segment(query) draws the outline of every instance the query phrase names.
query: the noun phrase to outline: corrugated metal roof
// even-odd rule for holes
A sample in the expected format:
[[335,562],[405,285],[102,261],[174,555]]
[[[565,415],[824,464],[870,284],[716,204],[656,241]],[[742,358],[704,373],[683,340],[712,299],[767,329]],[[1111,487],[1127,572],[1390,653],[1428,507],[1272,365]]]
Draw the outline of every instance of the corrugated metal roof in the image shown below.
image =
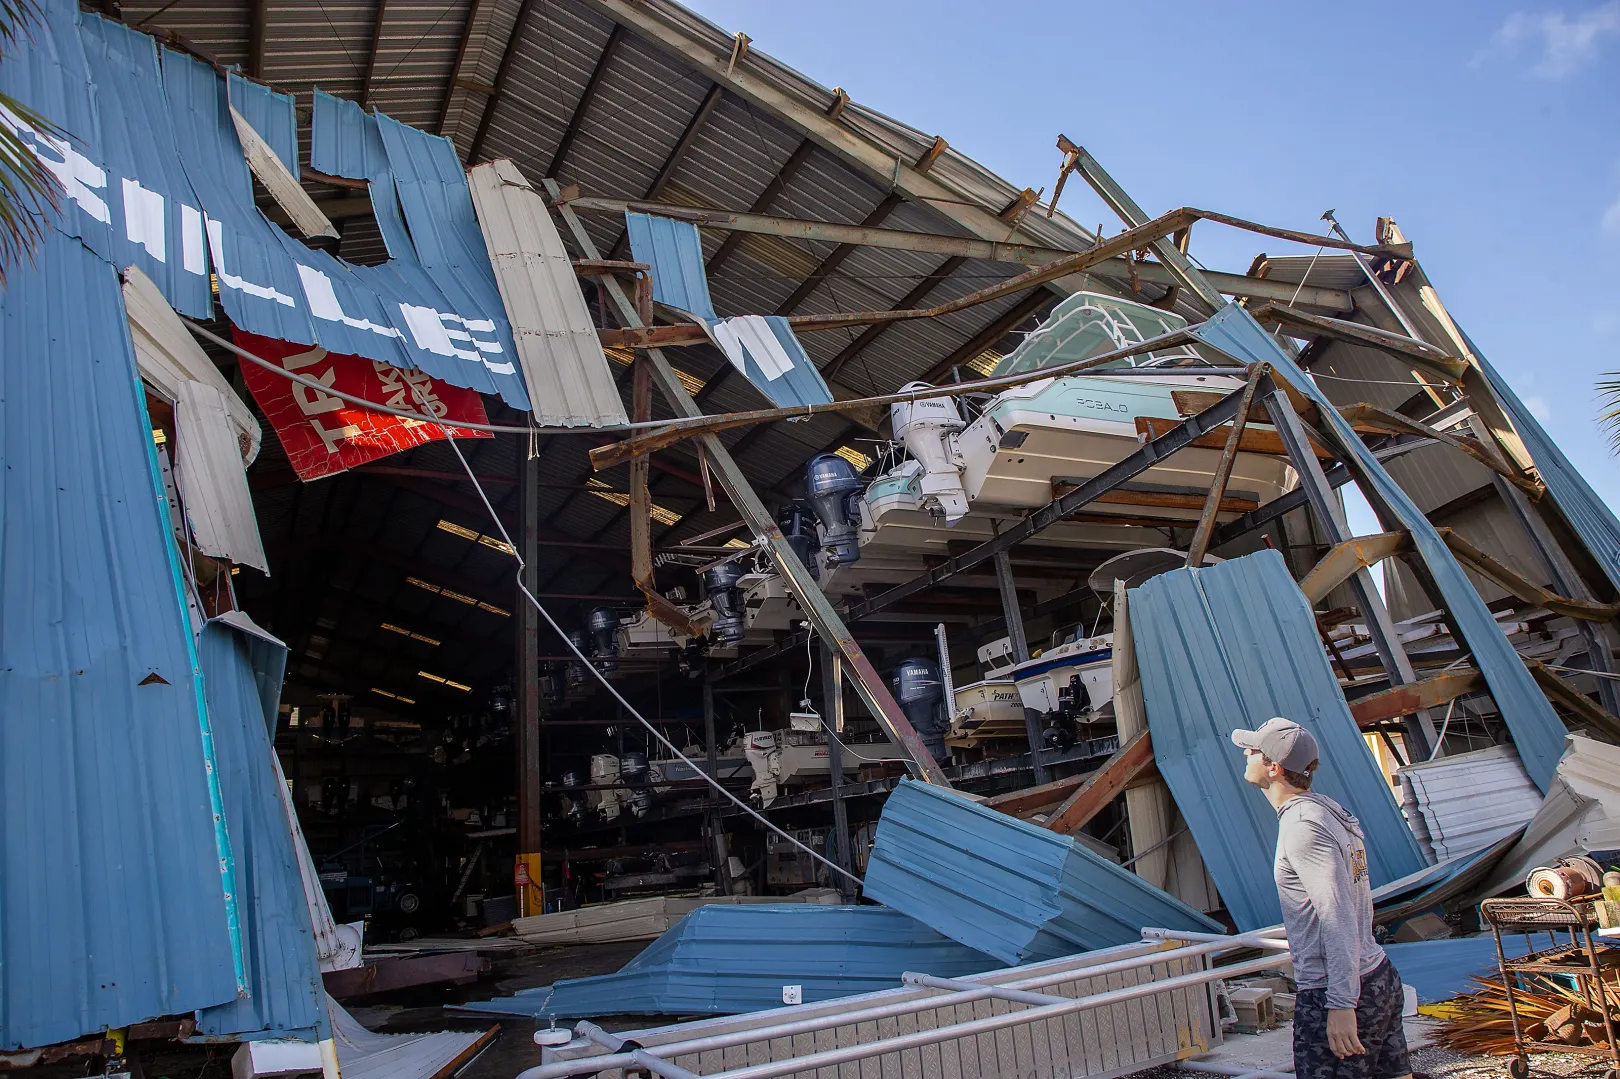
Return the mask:
[[328,996],[324,1003],[329,1014],[339,1067],[345,1079],[433,1079],[450,1074],[496,1034],[498,1027],[482,1031],[450,1031],[389,1034],[372,1032],[362,1025],[339,1004]]
[[691,912],[616,974],[566,980],[506,997],[463,1005],[459,1010],[565,1018],[623,1014],[681,1015],[742,1013],[782,1005],[784,985],[801,985],[804,1004],[900,986],[900,975],[908,970],[955,978],[995,968],[997,960],[946,938],[905,914],[884,907],[807,905],[705,906]]
[[652,267],[654,300],[704,319],[717,318],[711,297],[705,267],[702,239],[694,223],[641,213],[626,213],[626,227],[633,258]]
[[0,1049],[34,1046],[235,1000],[238,982],[222,868],[230,869],[229,848],[218,845],[196,662],[155,482],[155,457],[115,271],[77,240],[49,230],[32,258],[11,266],[0,305],[0,715],[0,799],[6,807],[0,856]]
[[1322,418],[1356,457],[1359,470],[1365,473],[1413,542],[1487,682],[1495,702],[1509,728],[1527,772],[1542,791],[1547,789],[1563,747],[1564,725],[1530,675],[1464,571],[1428,519],[1387,472],[1325,395],[1245,310],[1231,303],[1191,331],[1199,340],[1244,363],[1266,362],[1320,406]]
[[504,159],[470,169],[468,182],[488,253],[511,326],[519,360],[530,394],[535,424],[599,427],[627,422],[626,410],[605,357],[566,248],[545,203],[512,162]]
[[1427,857],[1438,861],[1479,850],[1523,826],[1534,815],[1544,800],[1541,792],[1529,778],[1511,746],[1496,746],[1481,750],[1448,756],[1401,768],[1397,773],[1401,787],[1403,810]]
[[266,1031],[278,1034],[306,1032],[310,1041],[323,1016],[323,991],[317,961],[314,934],[292,841],[277,788],[273,738],[287,648],[278,640],[242,628],[239,620],[213,619],[204,626],[198,645],[219,774],[243,903],[242,923],[250,996],[198,1012],[198,1032],[215,1035]]
[[1138,941],[1144,926],[1197,931],[1221,931],[1219,924],[1122,868],[1093,853],[1077,841],[978,804],[954,792],[905,779],[886,800],[863,882],[865,896],[901,911],[962,944],[1013,965]]
[[297,128],[297,119],[292,97],[278,93],[263,84],[245,79],[233,71],[227,78],[228,105],[236,110],[271,148],[276,156],[293,176],[299,176]]
[[[1498,960],[1495,938],[1491,934],[1469,937],[1389,944],[1384,945],[1385,952],[1400,974],[1402,982],[1416,989],[1419,1002],[1425,1004],[1439,1003],[1474,989],[1473,977],[1487,977],[1498,973]],[[1503,934],[1502,948],[1509,959],[1521,957],[1539,945],[1526,935]]]
[[1362,822],[1374,888],[1425,867],[1424,859],[1354,721],[1318,640],[1313,613],[1277,552],[1266,550],[1201,569],[1181,569],[1160,575],[1129,592],[1129,610],[1157,764],[1183,812],[1226,907],[1241,931],[1279,924],[1281,912],[1271,869],[1278,828],[1275,810],[1242,779],[1242,757],[1229,740],[1233,729],[1255,727],[1274,716],[1285,716],[1312,730],[1323,751],[1313,788],[1349,808]]

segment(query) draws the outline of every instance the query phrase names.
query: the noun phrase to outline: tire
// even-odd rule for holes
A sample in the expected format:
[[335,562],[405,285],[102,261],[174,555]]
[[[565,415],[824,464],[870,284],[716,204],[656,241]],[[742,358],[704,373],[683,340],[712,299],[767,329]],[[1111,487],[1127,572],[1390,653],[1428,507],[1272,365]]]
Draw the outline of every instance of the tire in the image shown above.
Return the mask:
[[414,914],[420,907],[421,903],[420,899],[416,893],[407,891],[401,894],[397,901],[397,907],[400,912],[406,914]]
[[1528,1059],[1522,1055],[1512,1059],[1508,1065],[1508,1071],[1511,1079],[1527,1079],[1529,1072]]

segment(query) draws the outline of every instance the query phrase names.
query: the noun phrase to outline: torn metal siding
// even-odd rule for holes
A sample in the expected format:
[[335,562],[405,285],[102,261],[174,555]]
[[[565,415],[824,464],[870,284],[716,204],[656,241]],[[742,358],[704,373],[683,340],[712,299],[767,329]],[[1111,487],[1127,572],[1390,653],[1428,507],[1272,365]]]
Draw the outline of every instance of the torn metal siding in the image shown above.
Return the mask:
[[229,848],[217,843],[206,730],[191,641],[154,474],[152,442],[114,269],[79,242],[51,230],[32,257],[11,268],[0,304],[0,691],[0,799],[6,807],[0,854],[0,1049],[34,1046],[235,1000],[238,984],[232,930],[234,899],[227,901]]
[[153,281],[137,267],[129,266],[124,273],[123,296],[141,379],[172,404],[178,403],[181,383],[194,380],[217,389],[225,400],[244,465],[250,465],[256,458],[262,442],[262,430],[254,413],[230,385],[190,333]]
[[626,225],[633,258],[652,267],[654,300],[704,319],[717,317],[710,294],[705,267],[702,241],[695,224],[647,214],[626,213]]
[[1404,812],[1426,854],[1437,861],[1477,851],[1522,827],[1533,817],[1543,802],[1543,796],[1528,776],[1511,746],[1494,746],[1487,749],[1447,756],[1401,768],[1397,771]]
[[366,113],[354,102],[334,97],[316,88],[313,93],[311,132],[311,167],[317,170],[345,178],[366,180],[376,223],[390,258],[415,262],[417,255],[405,222],[394,183],[392,168],[375,117]]
[[185,512],[198,548],[205,554],[269,572],[237,437],[232,426],[230,402],[217,387],[188,379],[180,384],[176,412],[176,480]]
[[1201,569],[1181,569],[1160,575],[1129,592],[1131,622],[1157,764],[1187,820],[1209,872],[1239,929],[1246,931],[1280,923],[1281,912],[1271,868],[1278,829],[1275,810],[1242,779],[1243,757],[1229,740],[1234,728],[1254,728],[1273,716],[1286,716],[1311,730],[1320,743],[1323,759],[1312,788],[1343,804],[1362,820],[1374,888],[1424,868],[1426,862],[1354,722],[1319,642],[1313,614],[1277,552],[1267,550]]
[[621,1014],[682,1015],[743,1013],[781,1005],[783,985],[802,985],[804,1004],[899,986],[904,971],[919,971],[947,977],[967,976],[995,967],[996,959],[952,941],[903,913],[882,907],[800,905],[702,906],[685,917],[617,973],[562,981],[502,998],[459,1006],[456,1010],[565,1018]]
[[293,97],[276,92],[263,84],[246,79],[233,72],[227,78],[228,102],[266,143],[292,176],[299,176],[297,122]]
[[905,779],[887,798],[868,861],[863,891],[868,898],[894,908],[966,946],[1012,964],[1058,957],[1139,940],[1143,926],[1206,932],[1221,932],[1219,924],[1069,838],[978,804],[951,791]]
[[794,334],[786,318],[778,316],[740,316],[709,322],[709,333],[733,366],[773,404],[780,407],[808,404],[829,404],[833,399],[830,389]]
[[1400,526],[1407,530],[1486,680],[1496,705],[1507,724],[1527,772],[1542,790],[1546,791],[1563,748],[1564,725],[1531,676],[1464,571],[1428,519],[1388,473],[1326,396],[1245,310],[1231,303],[1206,321],[1189,329],[1200,341],[1244,363],[1266,362],[1320,407],[1322,418],[1370,478],[1378,496],[1387,503]]
[[329,1015],[338,1062],[344,1079],[436,1079],[453,1073],[492,1040],[499,1028],[471,1032],[457,1031],[388,1034],[372,1032],[362,1025],[331,997],[325,996],[325,1007]]
[[314,1031],[324,1020],[324,996],[316,954],[315,939],[295,850],[276,787],[279,772],[274,763],[274,729],[286,648],[241,616],[237,620],[217,618],[206,623],[199,640],[199,653],[221,785],[243,903],[242,924],[250,996],[198,1012],[198,1032],[211,1035],[265,1032],[284,1034]]
[[468,183],[503,302],[511,322],[517,353],[532,402],[535,424],[596,427],[627,422],[625,407],[604,355],[569,256],[544,201],[510,160],[503,159],[475,167],[468,174]]

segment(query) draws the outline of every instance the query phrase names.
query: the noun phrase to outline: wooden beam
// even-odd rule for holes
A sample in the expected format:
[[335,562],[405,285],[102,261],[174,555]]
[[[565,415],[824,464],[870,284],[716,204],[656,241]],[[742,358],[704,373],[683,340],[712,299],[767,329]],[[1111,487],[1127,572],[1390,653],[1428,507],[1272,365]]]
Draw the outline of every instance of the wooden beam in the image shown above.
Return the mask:
[[1360,728],[1366,730],[1386,722],[1412,715],[1421,709],[1444,705],[1457,698],[1485,688],[1483,677],[1478,670],[1463,669],[1443,673],[1425,680],[1384,690],[1350,702],[1350,712]]
[[[1202,567],[1218,514],[1224,507],[1226,490],[1236,456],[1239,451],[1256,388],[1268,369],[1267,364],[1256,365],[1250,377],[1233,423],[1232,423],[1192,540],[1189,546],[1187,566]],[[1257,501],[1242,512],[1259,507]]]
[[1411,544],[1409,533],[1397,531],[1362,537],[1355,537],[1334,546],[1300,582],[1300,588],[1312,606],[1325,598],[1329,592],[1355,574],[1409,548]]
[[1044,808],[1055,806],[1064,801],[1086,782],[1091,772],[1052,781],[1032,787],[996,795],[986,799],[983,805],[1015,817],[1024,818]]
[[[1188,493],[1125,489],[1118,489],[1105,493],[1094,499],[1092,504],[1102,503],[1159,508],[1199,510],[1207,505],[1207,496]],[[1259,507],[1257,499],[1238,496],[1223,496],[1219,501],[1218,513],[1246,513]],[[1054,482],[1052,489],[1053,499],[1058,498],[1075,489],[1078,485]],[[1161,524],[1177,523],[1165,519]]]
[[478,161],[486,140],[497,109],[503,97],[517,49],[517,45],[525,30],[536,0],[521,0],[511,31],[503,47],[496,74],[492,84],[493,91],[487,98],[464,163],[470,165]]
[[[1242,433],[1237,452],[1286,456],[1286,447],[1281,438],[1274,430],[1246,428]],[[1139,417],[1135,421],[1139,436],[1150,438],[1157,437],[1177,426],[1181,421],[1160,417]],[[1223,449],[1232,429],[1231,425],[1226,425],[1192,443],[1195,448]],[[1313,440],[1312,447],[1318,458],[1331,460],[1335,455]],[[1213,399],[1218,400],[1221,395],[1212,394]]]
[[581,130],[587,113],[599,91],[605,75],[624,38],[623,25],[615,24],[606,41],[544,174],[549,179],[557,176]]
[[1133,779],[1153,765],[1154,759],[1150,732],[1144,730],[1123,745],[1051,814],[1045,826],[1058,834],[1071,835],[1078,831],[1127,788]]

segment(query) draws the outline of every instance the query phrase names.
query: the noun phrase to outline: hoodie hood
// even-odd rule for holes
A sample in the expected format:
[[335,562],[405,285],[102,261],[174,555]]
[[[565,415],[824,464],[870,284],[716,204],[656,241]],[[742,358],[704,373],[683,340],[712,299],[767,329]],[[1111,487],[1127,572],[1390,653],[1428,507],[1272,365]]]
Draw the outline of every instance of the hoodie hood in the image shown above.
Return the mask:
[[1334,799],[1322,794],[1310,791],[1305,791],[1286,802],[1277,810],[1279,819],[1291,809],[1308,801],[1331,813],[1348,830],[1364,841],[1365,837],[1358,818]]

